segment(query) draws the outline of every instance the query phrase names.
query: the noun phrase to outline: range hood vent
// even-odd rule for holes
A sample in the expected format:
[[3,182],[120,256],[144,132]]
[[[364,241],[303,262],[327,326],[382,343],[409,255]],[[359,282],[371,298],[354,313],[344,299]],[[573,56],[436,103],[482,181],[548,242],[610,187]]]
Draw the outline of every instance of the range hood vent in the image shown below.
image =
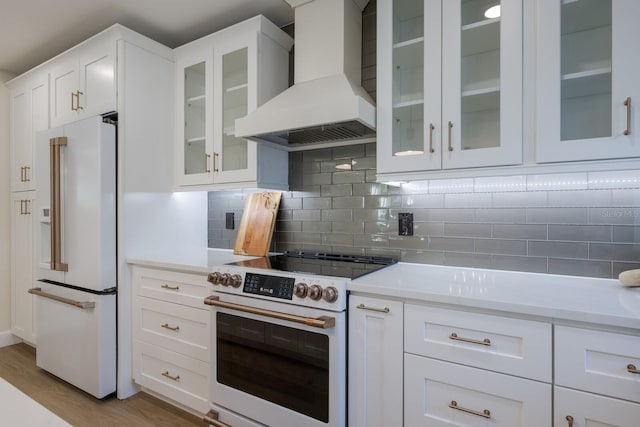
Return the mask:
[[375,103],[361,86],[362,10],[370,0],[286,0],[295,10],[295,68],[294,85],[235,122],[235,134],[239,137],[289,146],[304,146],[321,143],[354,141],[375,137],[376,119]]

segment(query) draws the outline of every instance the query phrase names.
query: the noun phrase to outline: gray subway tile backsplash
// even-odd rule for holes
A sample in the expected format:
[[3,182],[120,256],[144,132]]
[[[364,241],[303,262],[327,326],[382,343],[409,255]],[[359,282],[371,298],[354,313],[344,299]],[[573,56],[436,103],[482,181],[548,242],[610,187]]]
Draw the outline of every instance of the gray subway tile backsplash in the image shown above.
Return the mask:
[[[402,187],[394,187],[375,182],[375,142],[336,148],[328,148],[290,153],[290,191],[284,192],[277,218],[272,251],[300,249],[395,257],[406,262],[597,277],[616,277],[622,271],[640,267],[640,171],[538,175],[512,177],[448,179],[414,182]],[[209,247],[233,249],[247,191],[209,192]],[[414,236],[398,236],[398,214],[402,212],[414,213]],[[236,230],[224,230],[226,212],[235,212]]]

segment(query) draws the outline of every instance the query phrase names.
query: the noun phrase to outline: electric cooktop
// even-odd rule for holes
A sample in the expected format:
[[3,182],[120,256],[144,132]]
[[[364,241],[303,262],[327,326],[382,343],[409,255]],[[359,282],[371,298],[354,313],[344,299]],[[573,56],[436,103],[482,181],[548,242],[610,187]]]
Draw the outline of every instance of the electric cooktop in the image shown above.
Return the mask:
[[299,251],[288,251],[282,254],[236,262],[226,264],[244,267],[278,271],[340,277],[350,279],[354,279],[396,263],[397,259],[385,257],[350,255],[344,255]]

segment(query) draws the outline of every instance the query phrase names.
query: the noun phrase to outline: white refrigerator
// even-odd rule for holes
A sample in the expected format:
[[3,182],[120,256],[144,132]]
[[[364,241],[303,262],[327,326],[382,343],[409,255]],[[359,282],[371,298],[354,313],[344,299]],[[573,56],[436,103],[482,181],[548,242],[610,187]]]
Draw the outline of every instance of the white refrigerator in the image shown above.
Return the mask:
[[96,116],[53,129],[39,132],[36,137],[36,202],[39,218],[36,242],[37,246],[36,286],[28,292],[36,295],[36,332],[37,336],[36,365],[98,398],[102,398],[116,391],[116,301],[117,279],[116,242],[116,127]]

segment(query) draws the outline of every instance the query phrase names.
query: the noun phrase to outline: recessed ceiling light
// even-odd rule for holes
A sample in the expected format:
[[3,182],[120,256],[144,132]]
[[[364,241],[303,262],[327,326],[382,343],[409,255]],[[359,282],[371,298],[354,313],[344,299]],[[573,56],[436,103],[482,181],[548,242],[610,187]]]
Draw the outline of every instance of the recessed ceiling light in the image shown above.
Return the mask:
[[484,14],[485,17],[491,19],[500,17],[501,13],[501,8],[500,4],[498,4],[487,9]]

